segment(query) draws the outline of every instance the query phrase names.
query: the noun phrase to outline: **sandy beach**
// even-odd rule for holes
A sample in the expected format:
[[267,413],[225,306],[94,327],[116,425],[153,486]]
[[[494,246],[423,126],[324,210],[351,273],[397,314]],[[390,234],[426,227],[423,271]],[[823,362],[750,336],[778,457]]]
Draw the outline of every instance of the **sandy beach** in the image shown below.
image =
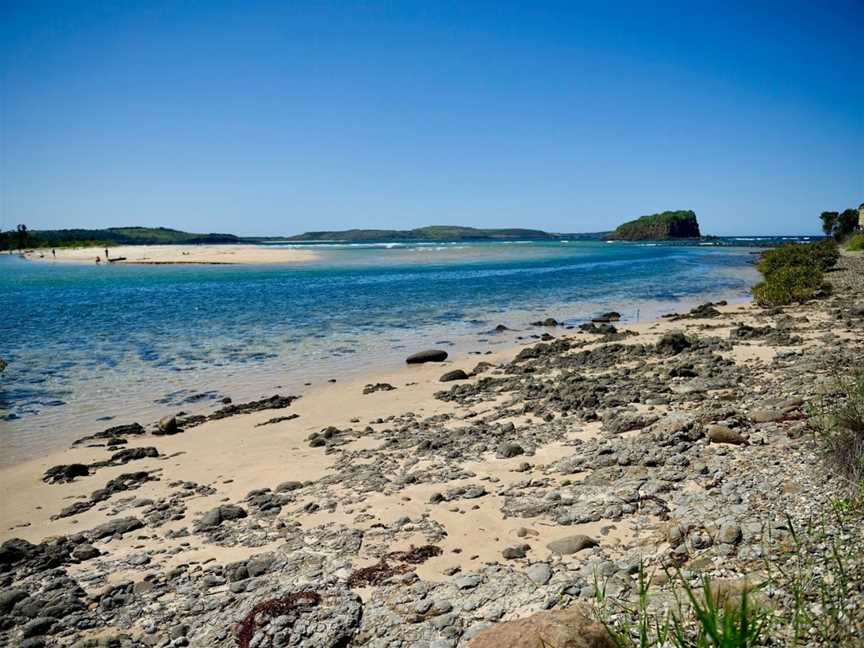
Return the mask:
[[[669,529],[683,525],[706,554],[748,559],[760,524],[778,509],[795,512],[814,475],[799,468],[807,449],[796,441],[807,390],[816,389],[829,372],[795,369],[806,357],[822,363],[831,317],[825,301],[770,314],[750,303],[703,306],[686,316],[630,325],[599,324],[582,332],[542,326],[529,344],[481,356],[459,356],[351,381],[313,387],[290,398],[252,404],[253,413],[225,412],[163,421],[164,435],[152,421],[84,441],[67,450],[5,468],[0,472],[1,540],[19,539],[60,552],[66,572],[97,605],[120,592],[136,592],[98,622],[99,632],[129,635],[149,645],[160,645],[158,626],[180,606],[219,602],[185,618],[192,646],[234,645],[233,626],[254,602],[306,584],[331,598],[315,613],[327,633],[349,623],[351,635],[397,637],[413,645],[427,645],[445,632],[436,618],[461,629],[457,645],[469,645],[471,627],[540,610],[553,592],[579,599],[598,568],[608,569],[616,593],[632,587],[634,557],[669,556],[681,550]],[[734,510],[715,511],[718,483],[735,474],[748,475],[750,489]],[[853,328],[838,333],[832,349],[861,349]],[[465,379],[441,383],[443,373],[464,369]],[[760,474],[752,470],[771,458],[775,467]],[[340,616],[354,608],[362,609],[362,620]],[[19,582],[41,583],[38,571]],[[779,478],[785,495],[773,495]]]
[[[117,246],[108,248],[108,257],[111,264],[243,264],[247,265],[300,263],[314,260],[318,257],[314,251],[267,247],[252,245],[229,245],[163,245]],[[95,263],[98,257],[101,263],[106,263],[105,248],[85,247],[87,248],[56,248],[53,254],[51,249],[28,250],[24,256],[29,260],[49,262],[62,262]]]

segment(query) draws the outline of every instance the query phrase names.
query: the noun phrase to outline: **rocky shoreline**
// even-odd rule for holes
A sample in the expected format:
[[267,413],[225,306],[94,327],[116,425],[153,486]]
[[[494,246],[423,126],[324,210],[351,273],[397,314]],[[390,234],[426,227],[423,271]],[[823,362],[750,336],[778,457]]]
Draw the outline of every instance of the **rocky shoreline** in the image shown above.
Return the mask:
[[[149,428],[132,424],[109,429],[69,450],[69,461],[5,482],[0,570],[0,644],[37,648],[44,646],[254,646],[431,646],[508,646],[508,622],[543,611],[567,610],[565,626],[605,646],[602,629],[587,611],[601,581],[606,598],[627,601],[637,593],[640,566],[674,565],[692,573],[736,582],[758,568],[767,550],[826,509],[844,486],[822,470],[806,418],[807,407],[829,389],[836,375],[860,367],[864,358],[864,259],[845,255],[830,276],[833,294],[795,307],[767,310],[748,305],[709,304],[660,322],[620,327],[612,317],[576,333],[549,326],[543,340],[509,357],[494,354],[472,367],[436,363],[356,389],[359,404],[282,396],[242,405],[228,404],[207,417],[174,417]],[[209,445],[224,450],[217,463],[204,452]],[[35,493],[28,499],[15,490],[31,482]]]

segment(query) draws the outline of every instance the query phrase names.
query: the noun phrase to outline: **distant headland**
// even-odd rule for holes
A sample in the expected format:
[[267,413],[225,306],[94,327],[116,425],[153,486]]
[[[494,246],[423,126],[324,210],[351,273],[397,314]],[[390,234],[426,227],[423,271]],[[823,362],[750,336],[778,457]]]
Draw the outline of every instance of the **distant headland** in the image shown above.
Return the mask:
[[622,224],[613,231],[581,233],[552,233],[537,229],[513,228],[486,229],[454,225],[437,225],[405,230],[377,229],[354,229],[335,231],[313,231],[291,236],[244,237],[226,233],[192,233],[164,227],[118,227],[99,229],[29,230],[24,225],[15,230],[0,233],[0,251],[30,248],[100,247],[147,245],[257,244],[279,242],[307,242],[428,241],[587,240],[656,240],[699,239],[701,234],[695,213],[689,209],[648,215]]

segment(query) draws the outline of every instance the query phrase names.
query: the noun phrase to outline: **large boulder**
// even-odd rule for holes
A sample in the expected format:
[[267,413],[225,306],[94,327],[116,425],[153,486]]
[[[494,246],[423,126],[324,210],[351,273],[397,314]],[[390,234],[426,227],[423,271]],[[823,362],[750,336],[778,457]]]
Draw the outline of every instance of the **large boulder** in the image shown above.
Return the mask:
[[229,520],[233,520],[247,517],[247,511],[240,506],[229,504],[225,504],[216,507],[206,512],[200,519],[197,526],[200,529],[209,529],[217,527],[224,521]]
[[446,351],[438,349],[429,349],[431,350],[426,350],[415,353],[406,359],[406,363],[411,364],[419,364],[429,362],[438,362],[446,360],[449,354]]
[[616,645],[602,624],[594,620],[587,605],[582,604],[561,610],[542,611],[525,618],[497,624],[480,632],[472,638],[468,644],[469,648],[548,648],[552,645],[556,648],[615,648]]

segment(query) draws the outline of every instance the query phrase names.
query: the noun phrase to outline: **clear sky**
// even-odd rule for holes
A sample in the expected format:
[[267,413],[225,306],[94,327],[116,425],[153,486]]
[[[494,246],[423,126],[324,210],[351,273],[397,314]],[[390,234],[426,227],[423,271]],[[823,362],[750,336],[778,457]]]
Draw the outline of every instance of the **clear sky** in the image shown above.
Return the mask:
[[632,217],[666,209],[694,209],[707,234],[814,233],[821,210],[853,207],[864,201],[864,6],[863,0],[626,2],[454,1],[387,2],[214,0],[161,2],[4,0],[0,2],[0,60],[2,107],[2,229],[22,222],[33,228],[161,225],[196,231],[272,234],[355,227],[405,228],[430,224],[533,227],[564,232],[604,230]]

